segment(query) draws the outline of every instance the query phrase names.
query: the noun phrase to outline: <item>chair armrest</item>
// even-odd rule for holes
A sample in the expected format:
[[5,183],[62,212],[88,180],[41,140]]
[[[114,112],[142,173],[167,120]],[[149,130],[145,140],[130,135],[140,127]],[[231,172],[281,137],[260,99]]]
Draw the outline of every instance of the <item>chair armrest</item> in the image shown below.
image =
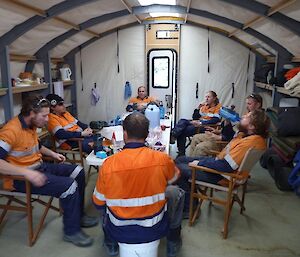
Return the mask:
[[209,168],[203,166],[199,166],[197,165],[198,161],[189,163],[189,167],[193,168],[197,171],[202,171],[210,173],[218,174],[222,176],[225,176],[237,179],[239,180],[247,178],[249,176],[249,172],[248,174],[248,176],[246,172],[239,172],[237,173],[233,172],[231,173],[227,172],[223,172],[219,171]]
[[221,152],[213,150],[209,150],[210,153],[215,156],[219,154]]
[[9,179],[18,180],[25,181],[26,179],[24,176],[20,175],[14,175],[0,174],[0,179]]

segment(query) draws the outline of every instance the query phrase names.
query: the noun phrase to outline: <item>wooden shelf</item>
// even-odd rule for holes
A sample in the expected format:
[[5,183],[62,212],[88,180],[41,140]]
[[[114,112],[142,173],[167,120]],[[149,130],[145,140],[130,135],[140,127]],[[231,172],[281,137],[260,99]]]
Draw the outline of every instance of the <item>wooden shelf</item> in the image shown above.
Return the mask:
[[261,82],[255,82],[255,85],[259,88],[260,88],[272,91],[273,89],[274,88],[275,88],[277,92],[288,96],[300,98],[300,96],[299,95],[295,95],[291,94],[291,92],[283,87],[279,87],[277,86],[273,87],[272,85],[263,83]]
[[26,92],[34,91],[48,88],[48,84],[40,84],[38,85],[31,86],[19,87],[13,87],[12,90],[13,94],[16,94]]
[[7,94],[7,88],[0,88],[0,96],[3,96]]
[[273,86],[269,84],[267,84],[260,82],[255,82],[255,85],[260,88],[272,91],[273,90]]
[[64,88],[65,87],[70,86],[74,84],[74,80],[69,80],[71,81],[63,81]]

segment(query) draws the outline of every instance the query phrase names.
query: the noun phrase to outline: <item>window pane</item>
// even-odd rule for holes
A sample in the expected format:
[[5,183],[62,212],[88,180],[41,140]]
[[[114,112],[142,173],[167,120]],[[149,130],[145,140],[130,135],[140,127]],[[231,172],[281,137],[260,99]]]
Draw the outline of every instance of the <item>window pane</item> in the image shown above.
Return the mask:
[[153,87],[159,87],[168,88],[169,86],[169,58],[167,57],[154,57],[153,60]]

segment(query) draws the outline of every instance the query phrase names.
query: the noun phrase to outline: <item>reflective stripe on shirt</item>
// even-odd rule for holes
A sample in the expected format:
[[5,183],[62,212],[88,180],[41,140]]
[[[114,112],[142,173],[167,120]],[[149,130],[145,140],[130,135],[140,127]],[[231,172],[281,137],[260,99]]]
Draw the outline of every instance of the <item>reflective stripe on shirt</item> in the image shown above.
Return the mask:
[[13,150],[15,151],[10,151],[9,154],[10,155],[14,157],[22,157],[29,156],[36,153],[39,153],[39,146],[38,144],[34,146],[30,149],[26,151],[19,151]]
[[11,145],[10,145],[4,141],[2,140],[0,140],[0,147],[1,147],[7,152],[9,152],[11,149],[12,148]]
[[152,227],[154,226],[162,220],[166,211],[167,211],[167,204],[165,204],[165,205],[161,212],[155,216],[151,218],[141,219],[129,219],[123,220],[117,219],[110,211],[108,207],[107,209],[107,213],[112,224],[116,226],[123,226],[136,225],[144,227]]

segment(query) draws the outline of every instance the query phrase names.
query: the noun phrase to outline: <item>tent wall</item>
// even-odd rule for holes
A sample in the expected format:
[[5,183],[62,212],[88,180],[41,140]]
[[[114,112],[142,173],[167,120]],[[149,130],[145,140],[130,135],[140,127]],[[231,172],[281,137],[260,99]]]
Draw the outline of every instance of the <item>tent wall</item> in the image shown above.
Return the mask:
[[[212,90],[216,92],[222,105],[226,105],[236,104],[236,110],[242,113],[245,111],[244,102],[245,97],[253,90],[253,77],[255,65],[255,55],[250,52],[250,62],[249,71],[247,69],[249,50],[237,43],[225,37],[210,31],[192,26],[182,26],[181,35],[180,66],[180,73],[178,91],[179,117],[191,118],[192,112],[204,99],[205,92]],[[210,43],[210,56],[209,65],[210,71],[208,74],[208,36]],[[199,82],[199,98],[196,100],[196,83]],[[234,99],[231,98],[232,89],[232,83],[234,83],[235,90]],[[247,76],[248,79],[247,92],[246,87]]]
[[[117,71],[118,60],[117,55],[117,33],[114,33],[99,40],[88,47],[83,49],[81,53],[83,77],[83,92],[82,88],[80,66],[80,52],[76,56],[76,70],[78,117],[84,122],[95,120],[109,120],[113,118],[117,115],[125,111],[128,100],[124,100],[124,86],[127,79],[132,85],[133,94],[136,94],[138,86],[145,84],[146,71],[145,66],[145,55],[144,26],[136,26],[134,27],[119,31],[118,36],[119,40],[119,62],[120,72]],[[90,102],[91,90],[94,86],[96,82],[100,95],[100,100],[96,106],[91,106]]]

